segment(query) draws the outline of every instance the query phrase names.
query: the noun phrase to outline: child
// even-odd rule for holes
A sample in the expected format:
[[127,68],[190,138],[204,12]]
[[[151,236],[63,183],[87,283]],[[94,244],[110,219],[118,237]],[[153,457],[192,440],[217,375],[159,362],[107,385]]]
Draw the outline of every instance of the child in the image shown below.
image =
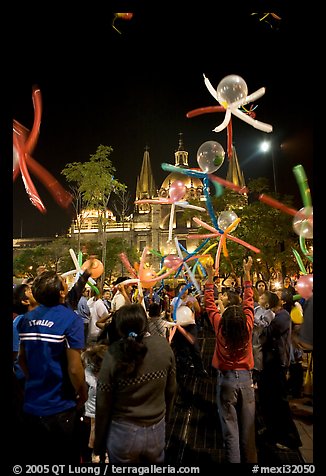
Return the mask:
[[[88,446],[89,448],[93,449],[94,445],[95,431],[95,420],[96,398],[97,378],[102,362],[104,356],[108,349],[108,346],[103,344],[96,344],[87,348],[81,355],[84,367],[85,367],[85,378],[88,385],[88,398],[85,404],[85,416],[90,418],[91,425]],[[92,463],[99,463],[101,458],[92,453]]]
[[148,317],[148,322],[149,330],[150,334],[157,334],[165,338],[166,338],[166,329],[165,322],[166,322],[161,315],[160,309],[160,305],[154,302],[149,304],[148,313],[149,319]]

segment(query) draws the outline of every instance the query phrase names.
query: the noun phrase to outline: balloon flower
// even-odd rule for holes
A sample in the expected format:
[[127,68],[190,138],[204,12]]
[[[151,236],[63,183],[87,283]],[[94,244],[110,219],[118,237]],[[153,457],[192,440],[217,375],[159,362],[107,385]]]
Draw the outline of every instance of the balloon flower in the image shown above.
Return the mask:
[[57,202],[62,207],[68,207],[72,201],[72,197],[48,171],[34,160],[31,155],[36,145],[38,139],[41,119],[42,107],[41,95],[40,91],[37,87],[33,87],[32,97],[34,109],[34,122],[31,132],[27,129],[16,120],[13,121],[13,180],[15,181],[19,173],[21,173],[25,189],[32,203],[41,213],[45,213],[46,209],[32,181],[28,171],[29,168],[33,174],[38,177],[43,184],[49,191]]
[[[226,247],[226,238],[230,239],[235,242],[244,246],[256,253],[260,253],[260,249],[240,239],[229,234],[237,226],[240,221],[240,218],[238,218],[231,223],[221,234],[219,230],[213,227],[199,219],[195,217],[193,217],[194,222],[212,232],[211,234],[197,235],[198,234],[188,235],[188,239],[209,238],[213,238],[217,237],[222,236],[218,244],[218,249],[216,254],[215,265],[215,273],[217,276],[219,269],[219,263],[220,255],[222,248],[225,257],[228,257],[228,253]],[[232,218],[231,214],[230,216],[231,220]],[[223,221],[225,218],[223,216]],[[220,220],[220,224],[222,223]]]
[[122,262],[126,269],[132,276],[130,279],[124,281],[123,284],[138,284],[139,291],[143,288],[150,288],[154,286],[158,281],[163,279],[169,276],[173,273],[179,268],[180,264],[180,260],[174,261],[173,266],[165,272],[165,267],[157,273],[150,267],[146,266],[145,261],[147,256],[150,252],[149,247],[146,246],[143,250],[138,269],[138,271],[133,267],[131,265],[125,253],[120,253],[119,256]]
[[246,83],[242,77],[233,74],[227,76],[222,79],[215,90],[206,76],[204,74],[204,81],[208,90],[216,100],[226,110],[225,117],[222,123],[213,130],[215,132],[220,132],[229,124],[232,114],[256,128],[265,132],[272,132],[272,126],[255,119],[249,114],[242,112],[239,108],[257,99],[265,94],[265,88],[261,88],[248,96],[248,88]]
[[201,168],[202,169],[192,169],[174,166],[166,163],[162,163],[161,166],[163,170],[171,172],[177,172],[189,176],[193,176],[202,179],[203,183],[203,191],[206,201],[206,206],[213,224],[216,229],[222,234],[223,230],[219,228],[211,200],[209,189],[209,181],[211,180],[214,184],[217,196],[221,196],[223,192],[222,185],[232,189],[240,193],[247,193],[248,189],[245,187],[241,187],[219,177],[215,176],[212,172],[217,170],[222,165],[224,157],[224,151],[221,145],[214,141],[207,141],[199,147],[197,154],[197,161]]
[[159,198],[137,200],[133,203],[138,204],[157,204],[162,205],[167,204],[171,204],[171,210],[170,215],[169,226],[168,243],[172,241],[172,237],[173,223],[175,212],[175,207],[178,206],[185,208],[195,209],[201,211],[207,211],[202,207],[195,206],[190,204],[182,198],[185,196],[187,189],[184,183],[179,180],[175,180],[170,186],[169,193],[170,199],[163,198]]

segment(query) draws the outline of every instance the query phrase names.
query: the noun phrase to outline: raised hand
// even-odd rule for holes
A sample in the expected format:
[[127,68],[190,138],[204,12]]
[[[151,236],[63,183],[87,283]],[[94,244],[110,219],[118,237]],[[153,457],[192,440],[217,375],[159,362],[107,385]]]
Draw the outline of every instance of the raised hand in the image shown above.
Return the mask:
[[246,281],[250,281],[250,272],[253,262],[253,260],[251,256],[249,256],[246,262],[245,258],[243,261],[244,279]]

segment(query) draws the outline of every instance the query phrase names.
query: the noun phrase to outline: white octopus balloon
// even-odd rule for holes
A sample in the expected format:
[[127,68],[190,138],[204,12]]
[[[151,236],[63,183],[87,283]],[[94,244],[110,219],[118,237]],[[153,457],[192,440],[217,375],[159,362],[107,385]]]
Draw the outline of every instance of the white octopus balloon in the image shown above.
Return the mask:
[[229,75],[223,78],[218,85],[215,91],[208,78],[204,74],[204,81],[208,90],[226,111],[225,117],[222,123],[213,130],[215,132],[219,132],[226,128],[231,118],[231,113],[254,127],[265,132],[272,132],[273,129],[271,125],[257,120],[239,110],[238,108],[255,100],[265,94],[265,87],[261,88],[249,95],[247,85],[243,78],[237,75]]

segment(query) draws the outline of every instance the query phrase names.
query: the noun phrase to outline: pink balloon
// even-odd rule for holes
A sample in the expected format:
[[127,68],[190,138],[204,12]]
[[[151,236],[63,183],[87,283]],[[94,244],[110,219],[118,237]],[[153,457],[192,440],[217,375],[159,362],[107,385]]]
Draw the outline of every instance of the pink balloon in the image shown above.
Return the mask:
[[301,275],[295,286],[296,291],[300,294],[301,298],[308,299],[312,296],[313,292],[313,275],[311,274]]
[[180,180],[175,180],[171,185],[169,191],[169,195],[173,203],[181,200],[185,195],[187,190],[185,184]]
[[164,259],[164,266],[167,268],[172,268],[178,266],[179,266],[182,264],[182,260],[180,259],[178,255],[174,254],[168,254]]

